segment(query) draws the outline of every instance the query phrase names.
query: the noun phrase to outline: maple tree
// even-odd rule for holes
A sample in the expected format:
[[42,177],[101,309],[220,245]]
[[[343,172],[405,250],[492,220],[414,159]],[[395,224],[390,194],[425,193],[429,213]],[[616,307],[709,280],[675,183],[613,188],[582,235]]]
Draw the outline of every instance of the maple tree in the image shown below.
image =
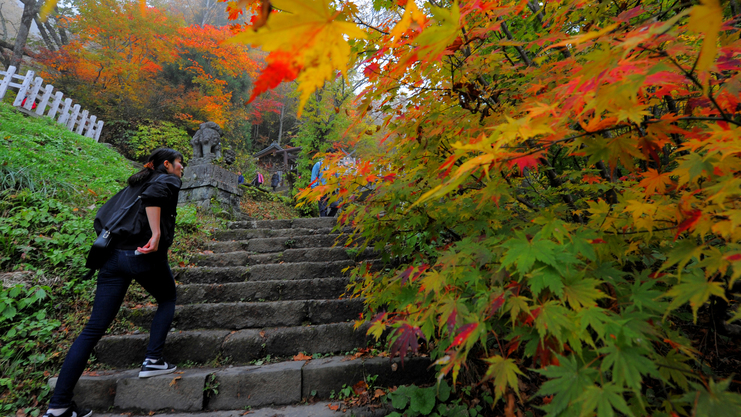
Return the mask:
[[[391,351],[403,353],[425,340],[441,374],[457,379],[463,371],[492,391],[497,400],[513,392],[522,408],[552,416],[735,415],[741,413],[738,387],[719,366],[717,354],[691,332],[693,320],[724,337],[739,334],[725,315],[741,271],[740,221],[741,62],[737,3],[708,0],[697,2],[645,1],[641,2],[472,0],[423,2],[375,0],[372,7],[391,11],[386,22],[369,24],[359,2],[334,3],[326,0],[242,0],[229,4],[235,18],[242,6],[257,11],[252,27],[234,38],[271,52],[261,78],[266,89],[285,79],[298,81],[303,106],[312,92],[356,62],[363,62],[367,86],[357,99],[361,112],[383,111],[389,152],[348,171],[332,165],[326,185],[301,192],[309,203],[326,194],[342,200],[342,222],[356,228],[352,238],[380,250],[388,268],[371,268],[365,263],[354,271],[353,295],[365,298],[371,334],[379,338],[388,327],[394,329]],[[518,384],[527,374],[538,390],[525,395]],[[356,191],[372,183],[374,191],[360,203]]]

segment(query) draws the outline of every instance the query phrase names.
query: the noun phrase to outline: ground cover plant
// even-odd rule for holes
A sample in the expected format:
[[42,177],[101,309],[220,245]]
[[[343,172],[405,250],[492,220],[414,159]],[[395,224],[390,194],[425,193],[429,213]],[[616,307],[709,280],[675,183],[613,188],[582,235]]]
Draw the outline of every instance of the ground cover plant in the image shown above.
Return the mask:
[[270,186],[263,186],[259,189],[253,186],[242,186],[244,193],[240,202],[241,211],[253,219],[260,220],[291,219],[302,217],[298,210],[294,207],[295,203],[292,198],[268,191]]
[[[107,199],[125,185],[126,178],[135,171],[130,162],[108,147],[71,132],[47,118],[28,118],[6,104],[0,104],[0,273],[4,279],[0,291],[0,415],[38,415],[50,394],[47,384],[49,378],[57,372],[65,353],[89,316],[95,283],[95,279],[83,281],[85,256],[95,237],[92,225],[96,211]],[[171,259],[175,265],[188,263],[190,248],[203,248],[208,240],[208,229],[221,224],[211,216],[198,212],[193,206],[179,209],[176,244],[171,248]],[[143,290],[134,285],[125,302],[131,308],[149,301]],[[131,325],[118,321],[112,328],[113,332],[131,331]]]
[[[349,62],[361,60],[368,85],[357,99],[361,110],[381,115],[392,151],[345,172],[334,164],[327,173],[328,184],[302,193],[309,205],[325,193],[344,202],[343,222],[356,226],[355,236],[385,252],[388,268],[357,268],[353,293],[365,298],[371,335],[393,329],[391,353],[403,356],[421,347],[429,350],[442,376],[493,393],[494,402],[480,411],[491,415],[606,416],[697,416],[741,414],[741,395],[732,374],[740,369],[735,284],[741,275],[739,159],[741,70],[738,1],[557,1],[372,1],[373,11],[364,10],[361,2],[336,3],[325,0],[243,0],[229,4],[237,16],[242,7],[255,7],[254,31],[243,31],[234,38],[269,51],[268,65],[256,82],[256,94],[282,80],[296,80],[303,105],[314,90],[346,70]],[[361,202],[354,199],[358,188],[374,183],[374,190]]]

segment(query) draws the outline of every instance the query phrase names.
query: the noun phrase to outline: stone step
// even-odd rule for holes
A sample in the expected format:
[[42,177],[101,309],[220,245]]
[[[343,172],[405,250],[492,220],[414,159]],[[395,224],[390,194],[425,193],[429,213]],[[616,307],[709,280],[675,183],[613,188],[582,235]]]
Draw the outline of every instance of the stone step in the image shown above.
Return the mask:
[[245,240],[240,250],[257,253],[281,252],[287,249],[308,248],[327,248],[338,244],[341,248],[347,238],[336,234],[319,234],[317,235],[295,236],[290,236],[266,238],[256,238]]
[[254,220],[230,222],[227,227],[230,229],[272,229],[314,229],[333,228],[337,222],[336,218],[329,217],[319,218],[303,218],[279,220]]
[[[246,249],[250,242],[240,241],[242,242],[217,242],[229,244],[214,247],[214,253],[195,254],[191,258],[191,262],[199,266],[223,267],[236,266],[245,266],[276,263],[312,262],[369,259],[378,255],[371,247],[359,253],[357,249],[340,247],[289,249],[278,252],[255,254],[250,254]],[[231,248],[235,251],[225,251]]]
[[343,271],[347,268],[356,265],[354,261],[348,260],[346,261],[318,262],[304,262],[260,265],[233,267],[209,267],[173,268],[173,272],[177,281],[183,283],[217,283],[259,281],[292,280],[337,277],[345,275]]
[[214,239],[218,241],[245,240],[260,238],[291,237],[315,235],[327,235],[332,234],[339,235],[340,231],[345,234],[349,234],[353,231],[352,227],[346,227],[339,230],[333,230],[333,228],[327,227],[328,228],[312,229],[295,228],[281,229],[238,229],[222,230],[214,232]]
[[[393,411],[393,408],[388,404],[379,408],[371,408],[367,406],[357,407],[346,409],[344,403],[340,401],[321,401],[310,404],[306,403],[297,405],[256,408],[251,408],[247,414],[242,410],[220,411],[189,413],[157,413],[157,416],[164,417],[241,417],[245,416],[252,417],[346,417],[350,416],[359,417],[382,417],[387,415]],[[111,414],[105,414],[95,413],[95,417],[122,417],[121,413]],[[125,415],[129,417],[148,417],[150,414],[136,414],[126,413]]]
[[[172,327],[179,330],[206,329],[224,329],[233,330],[281,326],[298,326],[304,324],[322,324],[342,322],[357,319],[363,308],[363,299],[342,299],[340,300],[304,300],[253,302],[221,303],[196,304],[176,306]],[[120,316],[131,321],[136,325],[148,329],[157,307],[144,307],[139,309],[121,309]]]
[[[245,366],[213,369],[199,368],[179,370],[172,374],[143,379],[137,377],[138,370],[122,371],[103,371],[82,376],[75,388],[75,401],[81,406],[99,410],[136,411],[153,412],[159,410],[191,412],[222,410],[243,410],[247,407],[256,407],[295,404],[306,398],[327,399],[332,391],[338,392],[344,385],[351,386],[371,376],[376,376],[375,386],[384,387],[415,383],[420,384],[434,381],[434,372],[427,357],[406,358],[402,367],[398,358],[392,360],[388,358],[350,359],[346,357],[331,357],[307,361],[294,361],[258,366]],[[55,385],[56,377],[48,381],[51,386]]]
[[[172,332],[167,337],[164,354],[168,361],[177,364],[187,363],[205,364],[217,360],[228,360],[232,364],[244,364],[271,355],[271,357],[292,357],[301,352],[312,354],[327,354],[347,352],[357,348],[365,348],[373,338],[366,336],[367,323],[355,330],[352,322],[306,326],[280,327],[258,329],[246,329],[237,331],[221,330],[199,330]],[[95,355],[99,363],[115,368],[125,368],[139,363],[145,356],[149,335],[145,334],[129,335],[107,336],[100,340],[95,349]]]
[[349,278],[318,278],[316,279],[246,282],[215,284],[183,284],[177,286],[177,303],[182,305],[200,303],[268,301],[299,300],[337,299],[345,293]]

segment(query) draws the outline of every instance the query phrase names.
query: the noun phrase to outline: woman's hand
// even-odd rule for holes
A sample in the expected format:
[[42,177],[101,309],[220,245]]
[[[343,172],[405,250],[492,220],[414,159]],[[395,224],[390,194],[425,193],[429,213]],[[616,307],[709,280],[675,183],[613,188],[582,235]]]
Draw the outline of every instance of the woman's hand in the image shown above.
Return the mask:
[[143,254],[153,253],[157,251],[160,239],[160,221],[161,207],[146,207],[146,212],[150,228],[152,232],[152,236],[145,246],[137,248],[137,251]]
[[160,235],[159,234],[155,235],[153,234],[152,236],[145,246],[136,248],[140,253],[145,254],[152,253],[157,251],[160,239]]

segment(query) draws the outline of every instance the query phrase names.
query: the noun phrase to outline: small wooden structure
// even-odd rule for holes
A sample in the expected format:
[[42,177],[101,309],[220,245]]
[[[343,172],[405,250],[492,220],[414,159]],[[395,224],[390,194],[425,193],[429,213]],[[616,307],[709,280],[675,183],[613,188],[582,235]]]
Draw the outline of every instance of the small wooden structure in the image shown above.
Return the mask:
[[[297,160],[302,147],[294,147],[282,148],[277,142],[273,142],[271,145],[253,155],[257,161],[257,165],[272,174],[279,173],[281,180],[281,186],[284,186],[287,175],[290,184],[291,183],[290,174],[295,173],[297,168]],[[269,184],[271,178],[266,178],[266,182]]]
[[104,122],[97,120],[96,116],[90,115],[88,110],[82,110],[79,104],[72,105],[72,98],[63,98],[63,92],[57,91],[52,98],[54,87],[48,84],[44,87],[42,77],[34,77],[35,73],[29,70],[25,76],[17,75],[15,66],[10,66],[7,71],[0,71],[0,101],[4,98],[9,89],[18,91],[12,105],[32,115],[49,117],[61,124],[66,126],[68,130],[93,139],[98,142]]

